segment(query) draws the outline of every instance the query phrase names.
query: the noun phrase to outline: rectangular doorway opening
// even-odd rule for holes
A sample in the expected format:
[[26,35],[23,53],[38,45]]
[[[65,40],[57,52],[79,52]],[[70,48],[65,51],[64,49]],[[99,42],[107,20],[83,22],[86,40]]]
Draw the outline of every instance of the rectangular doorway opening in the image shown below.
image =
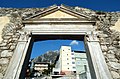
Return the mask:
[[[64,78],[65,75],[67,79],[68,78],[72,78],[87,79],[92,79],[90,71],[95,69],[91,69],[92,63],[90,59],[88,52],[86,52],[86,47],[84,43],[85,42],[84,39],[85,36],[83,35],[33,35],[30,37],[32,37],[25,59],[23,65],[20,76],[20,79],[34,78],[51,77],[56,79],[58,77]],[[89,65],[88,63],[89,61]],[[94,72],[93,70],[92,72]]]

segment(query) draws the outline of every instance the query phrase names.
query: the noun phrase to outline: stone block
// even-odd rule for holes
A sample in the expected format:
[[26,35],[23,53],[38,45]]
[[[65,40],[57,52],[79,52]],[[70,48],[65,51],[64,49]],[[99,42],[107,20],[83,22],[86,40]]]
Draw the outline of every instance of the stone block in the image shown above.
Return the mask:
[[16,46],[16,43],[11,44],[15,46]]
[[98,39],[102,42],[106,40],[103,38]]
[[103,31],[99,30],[100,31],[97,31],[98,36],[99,34],[103,34]]
[[0,79],[3,79],[3,75],[4,74],[0,73]]
[[11,36],[4,36],[3,39],[7,40],[11,38]]
[[14,34],[12,33],[7,33],[7,36],[12,36]]
[[113,54],[107,54],[106,56],[108,57],[106,58],[113,59],[115,58],[115,55]]
[[9,63],[9,59],[7,58],[1,58],[0,60],[0,64],[3,65],[8,64]]
[[13,54],[13,52],[9,52],[8,50],[5,50],[1,52],[1,57],[11,57]]
[[107,55],[107,52],[103,52],[104,55]]
[[101,45],[101,48],[103,52],[108,51],[108,49],[106,45]]
[[120,69],[120,63],[114,62],[109,62],[109,65],[115,69]]
[[10,45],[7,45],[8,50],[10,47]]
[[102,45],[109,45],[110,43],[102,41],[102,42],[99,43]]
[[120,51],[118,51],[114,54],[117,56],[120,56]]
[[118,41],[113,41],[114,46],[115,45],[118,45],[119,44]]
[[14,48],[17,46],[12,45],[10,48],[10,50],[16,49]]
[[12,38],[17,38],[17,36],[15,35],[13,35]]
[[109,61],[114,62],[118,62],[118,59],[114,58],[113,59],[109,59]]
[[9,41],[7,40],[3,40],[3,42],[7,43]]
[[111,73],[113,77],[113,78],[118,79],[120,79],[120,75],[116,72],[115,71],[111,71]]
[[115,69],[111,67],[110,66],[110,71],[114,71],[117,72],[117,69]]
[[15,35],[20,36],[20,33],[15,33]]
[[114,54],[116,53],[112,50],[108,50],[108,54]]
[[11,39],[7,40],[10,42],[13,40]]
[[8,43],[3,43],[1,44],[0,45],[1,47],[4,46],[8,45],[6,44]]
[[12,43],[7,44],[10,46],[14,44]]
[[116,48],[112,46],[111,46],[107,48],[110,50],[114,50]]
[[13,38],[13,40],[18,40],[18,38]]
[[6,69],[7,69],[8,65],[3,65],[2,68],[2,73],[5,73]]
[[102,34],[101,37],[106,38],[109,36],[106,34]]
[[98,36],[104,38],[108,37],[108,35],[107,34],[99,33],[98,32]]
[[0,47],[1,50],[7,50],[9,48],[7,47]]

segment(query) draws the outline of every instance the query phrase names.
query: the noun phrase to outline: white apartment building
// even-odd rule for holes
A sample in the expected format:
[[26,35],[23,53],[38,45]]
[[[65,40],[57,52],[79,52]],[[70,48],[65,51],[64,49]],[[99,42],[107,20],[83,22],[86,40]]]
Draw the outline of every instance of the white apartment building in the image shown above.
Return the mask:
[[79,77],[79,79],[91,79],[90,71],[89,68],[86,54],[84,51],[73,51],[74,53],[75,58],[76,70],[76,75],[80,76]]
[[63,74],[63,73],[67,75],[76,73],[75,60],[74,54],[75,53],[71,52],[71,47],[69,46],[61,46],[60,51],[59,57],[57,61],[54,69],[53,70],[54,74]]
[[48,70],[49,68],[49,63],[43,62],[35,62],[34,65],[34,69],[41,72],[45,69]]
[[90,72],[87,59],[86,53],[83,51],[72,51],[70,46],[61,46],[60,51],[60,53],[58,57],[59,57],[57,61],[54,69],[52,70],[55,72],[59,72],[57,74],[65,73],[66,75],[70,75],[74,74],[80,77],[78,78],[81,79],[91,79]]
[[66,74],[72,74],[76,72],[75,61],[74,53],[72,52],[71,51],[71,47],[69,46],[61,46],[60,51],[60,58],[59,56],[60,64],[60,68],[61,72],[64,72]]

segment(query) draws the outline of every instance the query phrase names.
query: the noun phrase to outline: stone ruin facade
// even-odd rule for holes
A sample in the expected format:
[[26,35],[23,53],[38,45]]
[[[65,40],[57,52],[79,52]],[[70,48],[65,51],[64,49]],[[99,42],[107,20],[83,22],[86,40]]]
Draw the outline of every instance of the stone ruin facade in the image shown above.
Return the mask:
[[[91,20],[93,19],[97,20],[96,21],[95,25],[98,26],[94,29],[96,29],[96,34],[99,40],[100,45],[102,50],[102,52],[106,61],[106,63],[111,74],[113,79],[120,79],[120,18],[120,12],[110,12],[94,11],[89,9],[78,7],[71,7],[63,5],[60,6],[62,6],[76,12],[81,13],[88,16],[92,17]],[[19,9],[15,8],[0,8],[0,44],[0,79],[4,79],[4,77],[8,68],[8,66],[11,61],[12,55],[13,57],[14,52],[19,40],[21,35],[23,35],[22,39],[27,39],[27,37],[26,37],[29,33],[24,32],[24,26],[23,21],[29,18],[29,17],[41,12],[46,11],[46,10],[55,6],[57,5],[55,5],[45,8],[23,8]],[[9,78],[12,79],[14,78]],[[102,79],[101,77],[100,79]]]

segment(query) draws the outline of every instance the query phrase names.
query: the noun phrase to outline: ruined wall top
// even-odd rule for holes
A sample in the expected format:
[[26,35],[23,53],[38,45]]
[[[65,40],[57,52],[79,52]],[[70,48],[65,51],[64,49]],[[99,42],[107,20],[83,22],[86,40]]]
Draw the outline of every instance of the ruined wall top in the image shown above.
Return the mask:
[[[103,21],[106,23],[109,22],[109,24],[111,24],[113,26],[117,20],[118,20],[120,16],[120,12],[108,12],[98,11],[94,11],[90,9],[79,7],[72,7],[64,5],[61,5],[61,6],[69,9],[73,11],[78,12],[82,14],[96,18],[96,20]],[[60,7],[58,6],[54,5],[49,7],[43,8],[0,8],[0,17],[3,16],[7,16],[12,17],[15,18],[13,17],[18,17],[18,16],[22,18],[23,20],[38,13],[42,12],[50,8],[55,7]]]
[[[53,6],[41,8],[0,8],[0,16],[6,16],[7,15],[8,16],[13,15],[13,17],[16,13],[17,14],[23,18],[24,19],[30,16],[35,15],[35,14],[46,10],[53,7],[58,7],[60,6],[53,5]],[[114,18],[118,19],[119,16],[120,18],[120,12],[110,12],[96,11],[89,9],[76,6],[77,7],[72,7],[64,5],[61,5],[61,6],[69,9],[73,11],[77,12],[90,16],[94,17],[99,16],[110,17],[108,16],[112,17],[111,20]]]

